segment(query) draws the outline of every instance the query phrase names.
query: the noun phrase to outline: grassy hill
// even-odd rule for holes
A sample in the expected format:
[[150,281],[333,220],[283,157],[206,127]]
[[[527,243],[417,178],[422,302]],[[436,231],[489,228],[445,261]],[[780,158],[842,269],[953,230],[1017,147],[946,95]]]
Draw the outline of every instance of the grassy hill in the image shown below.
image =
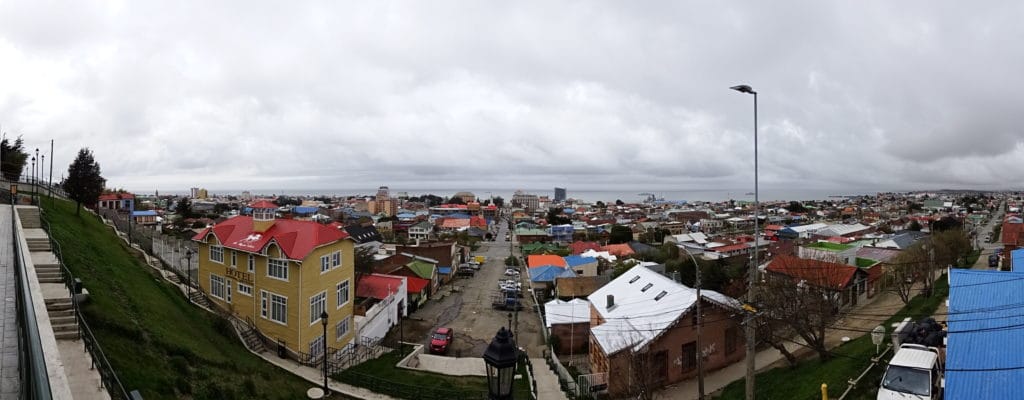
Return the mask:
[[51,232],[62,248],[65,263],[90,293],[90,300],[82,307],[88,323],[127,391],[139,390],[145,399],[293,399],[305,397],[305,390],[313,385],[264,361],[248,352],[236,338],[229,324],[189,304],[177,288],[161,279],[147,266],[128,251],[127,245],[94,215],[84,211],[76,217],[74,203],[57,200],[52,206],[47,198],[42,202],[46,220],[51,224]]

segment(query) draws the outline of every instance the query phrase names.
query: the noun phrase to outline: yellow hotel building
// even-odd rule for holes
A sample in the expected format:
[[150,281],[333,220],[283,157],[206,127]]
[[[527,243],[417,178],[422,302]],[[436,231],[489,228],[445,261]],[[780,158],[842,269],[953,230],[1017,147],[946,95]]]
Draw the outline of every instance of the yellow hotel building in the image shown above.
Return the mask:
[[324,310],[328,313],[327,345],[340,350],[352,343],[356,329],[353,319],[354,278],[354,242],[344,231],[314,222],[275,218],[276,205],[265,200],[251,205],[254,215],[234,217],[202,231],[191,239],[198,243],[198,279],[201,289],[217,306],[253,323],[256,329],[273,344],[283,344],[292,354],[300,352],[319,357],[323,350],[323,328],[320,317]]

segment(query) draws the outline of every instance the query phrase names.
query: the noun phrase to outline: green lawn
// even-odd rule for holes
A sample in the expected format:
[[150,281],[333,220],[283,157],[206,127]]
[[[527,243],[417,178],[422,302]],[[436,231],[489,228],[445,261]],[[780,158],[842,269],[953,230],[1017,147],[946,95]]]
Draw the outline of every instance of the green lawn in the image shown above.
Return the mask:
[[178,289],[158,278],[149,267],[129,253],[125,244],[95,216],[83,210],[80,216],[76,216],[74,203],[57,200],[53,206],[47,198],[42,203],[54,237],[62,248],[65,263],[90,293],[90,300],[82,308],[89,324],[126,390],[139,390],[146,400],[187,398],[202,399],[301,399],[310,384],[250,354],[237,339],[226,322],[190,305]]
[[[403,357],[411,351],[410,347],[403,353],[392,351],[372,360],[367,361],[334,375],[337,380],[401,398],[416,399],[470,399],[485,398],[487,391],[486,377],[458,377],[403,369],[395,366]],[[529,387],[525,379],[515,381],[515,398],[530,399]],[[519,371],[525,377],[525,364],[520,363]],[[534,368],[547,368],[546,364],[534,365]]]
[[833,243],[829,242],[818,242],[805,246],[809,248],[814,248],[827,250],[832,251],[841,251],[846,250],[853,247],[852,246],[844,244]]
[[869,267],[878,263],[878,261],[870,259],[857,257],[859,258],[856,258],[856,263],[858,268],[864,268]]
[[[794,368],[783,367],[766,371],[756,376],[756,399],[772,400],[770,399],[817,400],[821,398],[820,387],[822,383],[828,384],[830,397],[837,398],[847,387],[847,380],[858,376],[870,363],[870,358],[874,356],[875,348],[868,334],[850,331],[848,335],[854,339],[833,350],[835,357],[823,362],[815,358],[801,362]],[[931,316],[948,295],[948,283],[944,275],[936,281],[934,296],[926,298],[920,295],[912,299],[910,303],[882,324],[886,327],[909,316],[916,320]],[[880,364],[864,377],[846,399],[874,399],[884,366]],[[725,399],[744,399],[744,380],[740,379],[729,384],[718,398]]]

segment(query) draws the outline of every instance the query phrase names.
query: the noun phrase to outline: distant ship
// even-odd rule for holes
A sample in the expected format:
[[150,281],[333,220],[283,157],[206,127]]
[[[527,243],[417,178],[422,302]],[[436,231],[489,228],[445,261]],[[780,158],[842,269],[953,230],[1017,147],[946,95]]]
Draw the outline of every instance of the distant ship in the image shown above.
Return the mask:
[[753,192],[748,192],[744,194],[747,196],[752,196],[756,194]]

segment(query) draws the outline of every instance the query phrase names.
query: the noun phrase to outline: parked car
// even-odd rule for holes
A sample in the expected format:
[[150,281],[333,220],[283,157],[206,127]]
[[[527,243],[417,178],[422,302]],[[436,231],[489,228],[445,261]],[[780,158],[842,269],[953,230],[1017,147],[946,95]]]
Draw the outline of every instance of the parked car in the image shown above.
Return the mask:
[[943,390],[943,364],[942,353],[937,347],[929,347],[916,344],[904,343],[890,362],[883,377],[877,396],[878,400],[912,399],[917,400],[937,400],[942,398]]
[[442,328],[437,328],[430,338],[430,352],[433,354],[446,354],[453,339],[453,331],[451,328],[441,327]]

